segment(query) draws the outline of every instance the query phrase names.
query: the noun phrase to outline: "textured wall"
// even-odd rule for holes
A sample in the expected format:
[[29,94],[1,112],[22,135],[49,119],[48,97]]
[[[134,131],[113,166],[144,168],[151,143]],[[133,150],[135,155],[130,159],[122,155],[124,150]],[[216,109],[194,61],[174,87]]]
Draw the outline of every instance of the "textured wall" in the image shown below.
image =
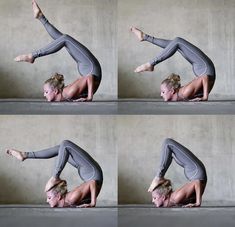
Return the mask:
[[[235,183],[234,170],[235,152],[234,148],[235,134],[235,116],[123,116],[118,118],[118,161],[118,171],[119,187],[118,189],[119,203],[151,203],[151,197],[147,190],[157,170],[160,160],[160,150],[163,140],[168,137],[173,138],[187,147],[203,162],[207,169],[208,181],[207,187],[204,195],[203,200],[218,205],[234,203]],[[166,176],[172,180],[174,189],[187,182],[183,173],[183,169],[174,162],[172,162],[172,166],[168,169]]]
[[182,37],[190,41],[204,51],[211,59],[216,67],[217,77],[216,82],[211,94],[211,99],[235,99],[235,67],[234,63],[235,45],[235,0],[229,0],[152,0],[118,0],[118,60],[119,97],[124,98],[160,98],[160,83],[166,76],[173,72],[181,75],[183,85],[195,78],[190,64],[178,53],[168,60],[157,65],[154,72],[148,72],[141,74],[136,74],[132,71],[139,65],[148,62],[160,52],[161,48],[154,46],[149,43],[145,42],[140,43],[128,30],[131,25],[138,27],[147,33],[157,37],[168,39],[172,39],[176,37]]
[[[42,88],[43,82],[55,72],[62,73],[65,77],[65,83],[68,84],[74,81],[78,76],[77,66],[74,60],[70,56],[65,49],[51,56],[37,59],[33,65],[26,63],[15,63],[13,60],[17,55],[27,53],[42,47],[51,42],[51,39],[39,21],[33,18],[31,3],[29,0],[23,0],[19,1],[15,0],[2,1],[0,3],[0,28],[1,32],[0,37],[0,75],[1,79],[0,88],[0,98],[43,98],[42,93]],[[38,0],[39,5],[51,23],[55,25],[59,30],[72,36],[90,49],[100,62],[103,73],[103,79],[95,97],[96,99],[105,98],[117,98],[117,62],[116,39],[116,24],[117,0],[59,0],[61,1],[53,0],[48,1],[44,0]]]
[[[5,154],[5,148],[11,148],[26,151],[35,151],[56,145],[65,139],[69,139],[77,144],[89,153],[99,163],[103,170],[104,180],[103,187],[98,199],[98,205],[115,205],[117,202],[117,157],[115,121],[114,117],[84,116],[0,116],[0,179],[1,183],[0,198],[0,203],[27,203],[31,204],[40,203],[45,203],[45,199],[44,188],[47,181],[51,176],[54,165],[55,159],[43,160],[37,160],[29,159],[21,162]],[[82,182],[75,169],[69,163],[62,173],[61,177],[67,179],[69,190]]]

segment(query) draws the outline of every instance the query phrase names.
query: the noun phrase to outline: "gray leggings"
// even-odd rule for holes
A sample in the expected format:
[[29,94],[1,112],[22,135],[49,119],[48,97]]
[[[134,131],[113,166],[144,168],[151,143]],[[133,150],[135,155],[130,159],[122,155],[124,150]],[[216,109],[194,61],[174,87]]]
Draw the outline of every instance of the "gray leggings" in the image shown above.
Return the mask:
[[178,51],[188,62],[192,64],[192,68],[195,75],[197,76],[201,76],[205,75],[209,76],[210,81],[211,80],[215,80],[215,68],[213,62],[209,59],[210,58],[206,55],[198,48],[184,39],[179,37],[176,38],[172,40],[159,39],[148,35],[144,35],[144,40],[149,42],[160,47],[164,48],[162,52],[149,63],[154,66],[159,63],[169,58],[173,55]]
[[38,18],[44,26],[49,35],[55,40],[50,43],[50,44],[43,48],[35,51],[32,54],[34,58],[40,57],[52,54],[58,51],[62,48],[65,47],[74,60],[76,61],[78,70],[79,72],[82,76],[93,75],[96,80],[100,81],[102,77],[101,67],[98,61],[94,56],[86,47],[70,36],[65,34],[63,34],[59,31],[51,24],[49,22],[45,17],[46,16],[42,16]]
[[157,177],[164,177],[166,172],[168,169],[172,161],[173,158],[177,164],[184,168],[184,173],[187,179],[191,181],[194,180],[200,180],[207,181],[207,176],[205,167],[201,161],[190,151],[185,147],[180,144],[174,140],[169,138],[166,138],[162,146],[162,153],[159,171],[158,170]]
[[28,159],[47,159],[52,158],[57,156],[57,158],[55,168],[53,174],[54,177],[60,177],[60,175],[66,164],[68,162],[77,169],[81,179],[85,181],[94,180],[98,181],[98,182],[101,186],[103,181],[103,176],[101,168],[97,162],[85,151],[81,148],[75,144],[68,140],[63,140],[60,145],[54,147],[39,151],[35,152],[27,152],[26,154]]

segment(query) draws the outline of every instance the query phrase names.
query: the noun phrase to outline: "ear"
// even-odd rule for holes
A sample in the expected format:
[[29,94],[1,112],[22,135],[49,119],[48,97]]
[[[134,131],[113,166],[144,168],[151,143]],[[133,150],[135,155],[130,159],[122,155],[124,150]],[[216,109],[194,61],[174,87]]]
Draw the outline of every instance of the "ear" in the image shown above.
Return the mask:
[[164,201],[166,200],[166,196],[164,195],[162,195],[163,202]]
[[58,200],[61,200],[62,198],[61,194],[59,192],[57,195]]
[[57,95],[59,92],[60,91],[56,88],[54,88],[54,93]]
[[172,95],[176,93],[176,91],[173,87],[172,89],[171,87],[170,92]]

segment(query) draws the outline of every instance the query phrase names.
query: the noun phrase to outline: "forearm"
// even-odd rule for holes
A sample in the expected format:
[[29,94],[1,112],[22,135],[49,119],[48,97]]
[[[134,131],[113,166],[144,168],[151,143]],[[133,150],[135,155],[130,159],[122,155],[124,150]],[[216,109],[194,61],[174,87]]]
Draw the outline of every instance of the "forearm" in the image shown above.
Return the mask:
[[201,205],[202,199],[202,182],[201,181],[197,181],[195,185],[195,189],[196,199],[196,205],[199,206]]
[[209,92],[209,80],[208,76],[205,76],[202,81],[203,89],[203,94],[202,101],[207,101],[208,100]]
[[93,99],[94,87],[94,79],[92,75],[87,79],[87,86],[88,92],[87,101],[91,101]]
[[97,187],[96,182],[92,182],[90,185],[91,200],[91,206],[93,206],[93,208],[96,204],[97,191]]

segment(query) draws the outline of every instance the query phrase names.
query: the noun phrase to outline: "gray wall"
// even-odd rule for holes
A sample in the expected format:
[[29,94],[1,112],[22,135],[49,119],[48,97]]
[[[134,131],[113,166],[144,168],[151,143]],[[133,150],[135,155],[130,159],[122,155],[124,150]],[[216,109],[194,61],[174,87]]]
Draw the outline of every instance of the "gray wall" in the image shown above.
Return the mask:
[[[62,73],[65,77],[65,83],[68,84],[78,78],[77,64],[64,49],[52,56],[37,59],[33,65],[26,63],[17,63],[12,60],[19,54],[28,53],[49,43],[51,39],[39,21],[33,18],[31,3],[29,0],[23,0],[19,1],[15,0],[2,1],[0,3],[0,51],[0,76],[1,80],[0,87],[0,98],[43,98],[42,91],[43,82],[51,76],[55,72]],[[117,62],[116,29],[117,0],[58,0],[37,0],[40,6],[51,23],[64,33],[69,34],[78,40],[90,49],[100,62],[103,73],[103,79],[99,89],[94,99],[104,98],[109,99],[117,98]]]
[[167,39],[172,39],[175,37],[184,37],[204,51],[210,57],[214,63],[216,68],[217,76],[216,82],[211,94],[211,99],[235,99],[235,67],[234,63],[235,43],[235,0],[168,0],[118,0],[118,60],[119,97],[124,98],[160,98],[160,84],[162,80],[172,72],[178,73],[181,76],[183,85],[195,78],[190,64],[178,53],[166,61],[157,65],[154,72],[148,72],[141,74],[136,74],[132,71],[139,65],[147,62],[157,55],[161,50],[161,48],[154,46],[149,43],[145,42],[140,43],[128,30],[131,25],[136,26],[148,34]]
[[[147,190],[157,170],[160,160],[160,150],[163,140],[168,137],[173,138],[187,147],[203,162],[207,169],[208,183],[203,199],[207,204],[219,205],[235,203],[234,195],[235,193],[235,179],[234,172],[235,152],[234,148],[235,144],[235,116],[123,116],[118,118],[118,175],[118,191],[119,203],[123,204],[134,203],[138,204],[145,203],[151,203],[151,196]],[[172,180],[174,189],[187,182],[183,173],[183,169],[174,162],[172,162],[172,166],[168,169],[166,176]]]
[[[203,201],[217,205],[234,203],[235,185],[234,169],[235,155],[234,150],[235,116],[185,116],[178,115],[174,116],[0,116],[0,179],[2,184],[0,192],[0,203],[29,203],[36,204],[45,202],[45,195],[43,191],[45,184],[51,175],[55,160],[28,160],[21,162],[5,154],[5,148],[13,148],[26,151],[37,150],[55,145],[65,139],[70,139],[90,153],[102,166],[104,174],[104,184],[98,201],[98,205],[115,205],[118,197],[120,204],[137,203],[151,203],[150,195],[146,191],[153,177],[159,163],[161,144],[166,137],[172,137],[187,147],[197,156],[201,159],[207,168],[208,182]],[[166,176],[171,178],[175,189],[187,182],[182,169],[173,162]],[[69,189],[81,183],[76,171],[68,164],[62,174],[63,178],[68,179]]]
[[[103,187],[98,198],[98,205],[117,205],[117,164],[116,125],[116,119],[112,117],[88,116],[90,117],[82,116],[0,116],[0,180],[1,184],[0,195],[0,203],[18,203],[39,204],[46,203],[45,199],[44,188],[47,181],[51,176],[54,165],[55,159],[43,160],[37,160],[29,159],[21,162],[16,159],[5,154],[5,148],[12,148],[25,151],[35,151],[56,145],[65,139],[69,139],[77,144],[87,151],[100,165],[103,169],[104,179]],[[69,190],[78,185],[82,182],[76,170],[68,164],[60,176],[68,181]]]

